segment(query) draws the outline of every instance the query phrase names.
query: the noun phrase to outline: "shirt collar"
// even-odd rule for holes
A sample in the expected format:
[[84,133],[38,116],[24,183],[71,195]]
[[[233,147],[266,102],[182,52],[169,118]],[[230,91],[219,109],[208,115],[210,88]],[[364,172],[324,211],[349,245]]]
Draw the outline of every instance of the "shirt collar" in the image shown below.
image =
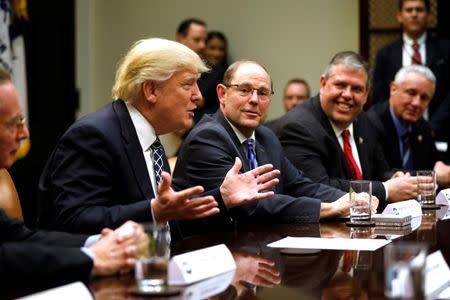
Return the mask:
[[[247,138],[229,121],[225,116],[225,118],[232,128],[238,139],[240,143],[241,144],[247,140],[249,138]],[[255,141],[256,141],[255,137],[255,133],[253,130],[253,132],[250,138],[251,138]]]
[[[403,40],[405,45],[412,47],[413,44],[415,40],[412,39],[407,36],[406,33],[403,33]],[[427,33],[425,32],[420,38],[416,40],[419,45],[423,45],[424,44],[426,39]]]
[[412,131],[412,127],[411,125],[405,126],[402,124],[393,111],[391,107],[390,109],[390,113],[394,123],[398,137],[401,138],[405,133],[410,132]]
[[155,141],[157,137],[154,130],[152,126],[144,116],[130,103],[126,102],[126,106],[130,115],[133,124],[136,130],[138,137],[141,146],[144,151],[149,151],[150,147]]
[[339,139],[343,131],[347,129],[348,131],[349,129],[350,136],[353,136],[353,123],[351,123],[348,127],[343,129],[339,127],[330,120],[330,123],[337,138]]

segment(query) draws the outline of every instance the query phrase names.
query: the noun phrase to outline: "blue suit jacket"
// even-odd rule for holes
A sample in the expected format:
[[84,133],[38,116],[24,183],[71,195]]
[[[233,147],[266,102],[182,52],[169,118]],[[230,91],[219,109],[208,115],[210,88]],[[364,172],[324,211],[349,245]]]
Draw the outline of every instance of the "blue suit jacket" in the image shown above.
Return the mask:
[[[116,100],[97,111],[82,118],[69,128],[59,141],[46,165],[39,182],[39,196],[40,202],[39,225],[48,228],[81,233],[99,233],[103,227],[116,228],[129,219],[138,222],[152,221],[150,201],[155,196],[137,134],[125,104],[122,100]],[[164,170],[169,171],[168,159],[164,159]]]
[[[334,201],[346,193],[321,184],[313,183],[292,165],[285,156],[278,140],[271,130],[264,126],[260,126],[255,132],[256,140],[256,154],[259,165],[270,163],[277,169],[281,170],[280,183],[273,188],[275,196],[230,209],[225,208],[223,202],[219,202],[220,214],[200,220],[181,222],[180,227],[184,235],[209,231],[228,230],[234,228],[235,223],[255,223],[259,222],[268,223],[310,223],[319,221],[321,199],[326,202]],[[220,110],[214,115],[206,115],[193,129],[185,140],[180,150],[174,173],[174,185],[181,188],[199,184],[204,186],[206,190],[217,188],[223,180],[226,174],[235,162],[235,158],[239,157],[243,163],[242,173],[249,170],[246,154],[236,135]]]

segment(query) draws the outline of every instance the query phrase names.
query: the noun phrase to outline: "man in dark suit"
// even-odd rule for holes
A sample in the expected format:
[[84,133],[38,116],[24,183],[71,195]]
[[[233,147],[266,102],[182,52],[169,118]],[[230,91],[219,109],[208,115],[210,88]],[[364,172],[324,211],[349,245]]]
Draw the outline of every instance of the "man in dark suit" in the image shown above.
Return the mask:
[[372,126],[376,129],[385,156],[391,168],[402,169],[409,172],[415,170],[435,170],[438,183],[441,187],[448,186],[450,182],[450,167],[438,159],[438,154],[434,144],[429,123],[421,117],[432,99],[436,78],[429,68],[421,65],[411,65],[402,68],[398,71],[390,87],[390,98],[388,102],[379,103],[371,108],[368,115],[372,122]]
[[373,75],[373,89],[372,102],[377,103],[389,100],[389,87],[397,71],[403,66],[407,66],[413,64],[422,64],[428,66],[432,71],[436,77],[436,86],[434,96],[429,106],[425,116],[434,132],[437,140],[448,142],[450,134],[447,129],[450,119],[450,41],[434,37],[427,33],[427,24],[430,18],[430,0],[399,0],[399,10],[397,14],[397,19],[403,28],[403,37],[379,50],[376,57],[375,67]]
[[[287,160],[275,135],[266,126],[260,126],[266,116],[272,93],[272,82],[266,70],[256,62],[248,61],[240,61],[231,65],[225,73],[223,83],[216,86],[220,102],[220,110],[214,115],[206,115],[187,137],[180,151],[174,173],[174,184],[182,188],[196,184],[201,184],[207,189],[217,188],[238,156],[244,162],[243,173],[261,164],[269,163],[281,171],[280,182],[273,190],[274,196],[265,200],[231,207],[217,215],[204,219],[181,223],[183,233],[203,233],[207,231],[233,229],[236,223],[281,223],[318,222],[320,218],[348,215],[350,202],[346,193],[336,189],[312,182],[300,172]],[[375,200],[374,207],[379,203]]]
[[[30,230],[17,220],[11,220],[0,208],[0,281],[2,285],[0,294],[11,292],[19,287],[23,292],[28,288],[44,288],[79,280],[87,281],[93,275],[109,275],[132,268],[134,264],[135,247],[134,245],[136,236],[139,232],[137,224],[130,221],[115,231],[104,229],[101,236],[92,236],[78,235],[62,233]],[[29,135],[22,112],[16,89],[8,73],[0,65],[0,168],[9,168],[14,163],[16,154],[22,140],[26,139]]]
[[350,51],[338,53],[334,56],[320,79],[320,93],[286,114],[282,121],[282,129],[278,135],[287,157],[297,169],[301,170],[311,179],[343,190],[348,192],[350,180],[355,179],[361,179],[372,180],[373,195],[377,196],[381,201],[389,200],[396,201],[415,198],[416,192],[416,181],[411,177],[404,177],[402,173],[397,173],[395,178],[382,182],[390,177],[392,173],[383,155],[381,148],[372,134],[370,122],[362,111],[367,99],[368,89],[368,66],[362,57],[355,53]]
[[[187,47],[177,42],[156,38],[138,41],[125,56],[117,71],[113,92],[114,101],[98,111],[82,118],[69,128],[60,140],[48,161],[40,179],[39,190],[43,205],[40,216],[40,224],[70,232],[89,233],[96,232],[106,226],[115,228],[125,220],[166,222],[170,220],[199,218],[218,213],[217,200],[227,202],[257,200],[270,195],[266,193],[259,193],[262,187],[239,179],[244,175],[231,171],[219,190],[219,186],[205,196],[196,197],[205,190],[200,185],[180,191],[174,191],[171,187],[168,162],[158,136],[191,126],[196,103],[201,97],[197,84],[198,74],[208,69],[197,54]],[[271,166],[263,166],[254,172],[259,174],[268,170]],[[249,193],[236,194],[229,185]],[[176,233],[175,227],[171,227],[172,233]],[[268,182],[276,184],[276,180]],[[250,200],[248,194],[253,194]]]

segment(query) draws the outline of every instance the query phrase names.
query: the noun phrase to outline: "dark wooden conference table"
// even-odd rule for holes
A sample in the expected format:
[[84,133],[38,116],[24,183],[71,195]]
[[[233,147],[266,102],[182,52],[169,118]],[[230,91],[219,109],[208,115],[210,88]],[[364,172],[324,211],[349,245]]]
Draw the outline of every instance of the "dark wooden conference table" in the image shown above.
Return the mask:
[[[288,236],[301,237],[340,237],[363,238],[387,238],[374,228],[348,228],[343,221],[317,224],[256,225],[239,227],[235,232],[215,234],[190,238],[173,244],[172,255],[174,255],[223,243],[228,246],[234,257],[237,267],[232,283],[222,292],[207,299],[379,299],[384,299],[384,271],[383,248],[373,251],[345,251],[323,250],[308,254],[282,254],[278,249],[268,248],[267,244]],[[434,210],[424,211],[420,227],[394,240],[393,243],[408,241],[427,243],[430,254],[440,248],[448,265],[450,265],[450,220],[438,220]],[[135,283],[133,274],[123,276],[97,279],[90,283],[90,287],[96,299],[150,299],[150,298],[133,294]],[[166,297],[160,299],[197,299],[199,293],[181,289],[180,294],[176,296]]]

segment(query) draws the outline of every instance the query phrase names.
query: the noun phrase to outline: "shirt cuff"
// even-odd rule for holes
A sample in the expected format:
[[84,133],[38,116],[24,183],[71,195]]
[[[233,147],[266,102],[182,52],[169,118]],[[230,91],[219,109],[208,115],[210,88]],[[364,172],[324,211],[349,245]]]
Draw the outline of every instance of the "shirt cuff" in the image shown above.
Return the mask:
[[101,235],[99,234],[95,235],[93,235],[88,237],[84,244],[85,245],[83,246],[87,248],[91,246],[100,239]]
[[386,183],[382,182],[383,185],[385,190],[385,201],[387,202],[389,194],[388,193],[388,189]]

